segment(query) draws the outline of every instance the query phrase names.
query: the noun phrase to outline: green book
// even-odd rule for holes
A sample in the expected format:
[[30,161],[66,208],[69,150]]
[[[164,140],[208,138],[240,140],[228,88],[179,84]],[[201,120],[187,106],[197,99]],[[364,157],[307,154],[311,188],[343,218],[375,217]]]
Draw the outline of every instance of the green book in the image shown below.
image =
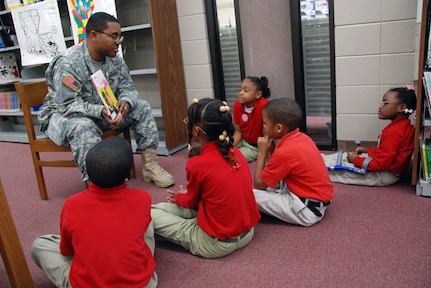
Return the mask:
[[431,163],[431,140],[430,138],[426,138],[425,141],[426,159],[428,170],[428,181],[430,181],[431,177],[430,171]]

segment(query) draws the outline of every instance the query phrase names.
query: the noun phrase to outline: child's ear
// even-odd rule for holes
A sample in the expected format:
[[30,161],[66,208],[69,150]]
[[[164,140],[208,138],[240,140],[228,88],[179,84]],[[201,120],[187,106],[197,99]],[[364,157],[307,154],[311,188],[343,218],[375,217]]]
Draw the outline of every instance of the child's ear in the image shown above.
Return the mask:
[[260,99],[261,98],[263,94],[262,91],[257,91],[256,95],[256,99]]
[[277,125],[276,123],[276,130],[278,133],[282,133],[285,128],[284,125],[278,123]]

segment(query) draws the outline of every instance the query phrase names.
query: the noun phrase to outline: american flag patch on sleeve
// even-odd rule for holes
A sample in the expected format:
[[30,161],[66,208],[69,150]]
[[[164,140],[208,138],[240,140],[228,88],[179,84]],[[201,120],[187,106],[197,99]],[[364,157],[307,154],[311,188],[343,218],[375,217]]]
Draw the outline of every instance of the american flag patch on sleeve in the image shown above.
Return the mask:
[[81,84],[70,75],[68,75],[63,79],[62,83],[73,91],[77,91],[80,85]]

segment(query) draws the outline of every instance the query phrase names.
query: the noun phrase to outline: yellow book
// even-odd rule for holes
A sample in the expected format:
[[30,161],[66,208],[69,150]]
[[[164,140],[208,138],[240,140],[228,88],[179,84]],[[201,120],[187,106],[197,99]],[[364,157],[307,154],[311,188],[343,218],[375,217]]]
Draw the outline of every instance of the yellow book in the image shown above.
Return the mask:
[[426,146],[424,142],[420,138],[421,146],[422,157],[423,173],[424,174],[423,176],[425,180],[425,181],[429,182],[428,165],[428,163],[426,155]]
[[117,100],[113,92],[102,71],[100,69],[90,76],[93,85],[97,91],[104,105],[108,111],[110,111],[111,115],[111,119],[115,119],[117,116],[118,111],[117,110]]

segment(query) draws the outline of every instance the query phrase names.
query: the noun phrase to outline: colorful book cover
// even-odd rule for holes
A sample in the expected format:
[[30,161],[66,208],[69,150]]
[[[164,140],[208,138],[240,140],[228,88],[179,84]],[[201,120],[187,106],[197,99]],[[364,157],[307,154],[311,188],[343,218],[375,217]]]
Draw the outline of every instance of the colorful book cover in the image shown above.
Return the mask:
[[105,107],[111,114],[111,119],[113,119],[114,120],[117,116],[118,111],[117,108],[117,100],[111,88],[102,71],[100,69],[90,76],[93,84]]
[[431,181],[431,147],[431,139],[429,138],[427,138],[425,139],[426,157],[428,172],[428,181]]
[[16,57],[14,53],[12,52],[6,52],[4,53],[0,53],[0,80],[20,79],[19,78],[20,76],[17,67],[18,67]]
[[423,81],[426,101],[428,113],[429,111],[431,116],[431,100],[430,96],[431,90],[431,72],[426,71],[426,72],[423,73]]
[[421,153],[422,159],[423,173],[423,177],[426,182],[429,182],[428,163],[426,152],[426,146],[424,142],[424,141],[421,140],[423,139],[419,139],[421,144]]

